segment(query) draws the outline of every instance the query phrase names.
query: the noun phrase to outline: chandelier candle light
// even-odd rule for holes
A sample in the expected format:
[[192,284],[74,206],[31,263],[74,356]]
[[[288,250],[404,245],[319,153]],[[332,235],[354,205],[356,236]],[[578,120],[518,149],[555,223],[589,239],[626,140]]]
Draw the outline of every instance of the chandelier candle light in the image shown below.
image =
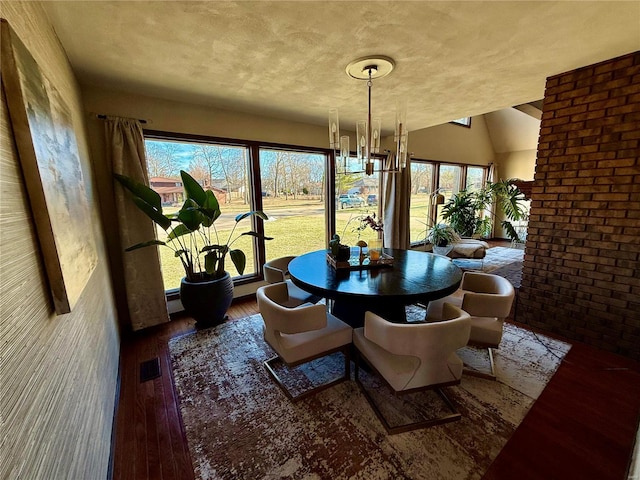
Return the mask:
[[[368,175],[372,175],[374,171],[374,155],[380,152],[381,118],[372,118],[371,109],[371,96],[373,80],[388,75],[394,69],[395,63],[391,58],[382,56],[373,56],[360,58],[348,64],[345,70],[350,77],[361,80],[367,80],[368,94],[368,112],[367,119],[356,122],[356,137],[357,141],[356,152],[357,158],[362,164],[362,170]],[[395,157],[391,156],[391,162],[385,165],[383,170],[391,173],[400,171],[406,167],[408,133],[406,125],[406,108],[401,106],[397,109],[394,136],[396,147]],[[331,109],[329,113],[329,129],[330,147],[342,160],[346,171],[350,155],[349,136],[340,136],[338,109]]]

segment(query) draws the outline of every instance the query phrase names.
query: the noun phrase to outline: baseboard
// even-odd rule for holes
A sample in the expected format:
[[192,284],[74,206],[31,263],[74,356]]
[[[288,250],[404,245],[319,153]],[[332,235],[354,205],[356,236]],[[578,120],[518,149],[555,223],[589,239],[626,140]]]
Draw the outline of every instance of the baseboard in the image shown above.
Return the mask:
[[115,448],[117,429],[117,420],[121,387],[121,381],[122,375],[121,348],[122,342],[119,349],[118,364],[118,371],[116,383],[114,407],[112,422],[111,441],[107,475],[107,480],[113,480],[115,455]]

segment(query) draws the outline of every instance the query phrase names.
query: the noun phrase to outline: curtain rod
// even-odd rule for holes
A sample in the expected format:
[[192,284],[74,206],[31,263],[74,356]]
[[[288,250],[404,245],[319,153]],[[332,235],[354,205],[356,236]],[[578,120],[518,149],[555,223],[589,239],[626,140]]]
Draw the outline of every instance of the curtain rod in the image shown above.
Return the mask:
[[[128,117],[120,117],[123,118],[134,120],[136,120],[143,124],[151,123],[151,121],[148,121],[144,119],[136,119]],[[107,118],[107,115],[105,114],[95,114],[96,118],[101,119],[103,120]]]

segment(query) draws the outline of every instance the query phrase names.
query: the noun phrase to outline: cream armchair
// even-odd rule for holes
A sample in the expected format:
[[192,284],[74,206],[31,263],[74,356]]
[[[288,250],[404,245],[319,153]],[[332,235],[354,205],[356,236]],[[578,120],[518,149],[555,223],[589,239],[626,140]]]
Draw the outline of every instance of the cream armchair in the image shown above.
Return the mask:
[[453,421],[460,420],[461,416],[441,388],[458,384],[462,375],[463,363],[455,352],[467,344],[471,328],[468,314],[457,307],[447,304],[443,308],[444,321],[434,323],[406,324],[392,323],[371,312],[366,312],[364,328],[355,329],[353,333],[353,342],[361,358],[379,375],[386,381],[396,394],[411,393],[428,389],[436,390],[447,406],[451,413],[443,417],[429,419],[398,426],[391,426],[374,400],[359,379],[359,359],[356,360],[355,378],[374,411],[389,433],[393,434]]
[[502,339],[504,320],[510,313],[515,296],[515,290],[511,282],[500,276],[484,273],[468,271],[464,273],[460,287],[454,294],[439,300],[430,302],[427,311],[427,322],[439,321],[442,317],[442,306],[446,302],[459,306],[471,315],[471,331],[468,345],[488,349],[490,368],[490,374],[467,369],[467,373],[495,380],[495,368],[492,349],[498,347]]
[[263,269],[265,280],[271,284],[285,282],[288,288],[289,298],[283,306],[294,307],[307,303],[317,303],[321,297],[312,294],[296,286],[288,277],[288,265],[296,256],[286,256],[274,259],[264,264]]
[[[350,378],[350,345],[352,341],[352,328],[326,311],[326,306],[307,304],[292,308],[284,306],[290,299],[286,283],[277,283],[257,289],[257,303],[264,322],[264,338],[277,354],[264,363],[271,376],[292,401],[298,401],[310,395]],[[277,375],[273,367],[274,362],[280,359],[290,368],[339,351],[343,353],[345,360],[344,376],[335,379],[294,396]]]

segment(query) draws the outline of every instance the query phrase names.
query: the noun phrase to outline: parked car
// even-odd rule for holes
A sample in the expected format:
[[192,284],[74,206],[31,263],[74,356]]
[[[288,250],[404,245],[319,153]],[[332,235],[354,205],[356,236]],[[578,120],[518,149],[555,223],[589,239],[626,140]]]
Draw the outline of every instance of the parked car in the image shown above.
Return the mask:
[[367,205],[369,206],[373,206],[378,204],[377,194],[369,194],[367,197]]
[[365,203],[364,199],[354,194],[341,194],[338,199],[338,204],[341,209],[355,207],[364,207]]

